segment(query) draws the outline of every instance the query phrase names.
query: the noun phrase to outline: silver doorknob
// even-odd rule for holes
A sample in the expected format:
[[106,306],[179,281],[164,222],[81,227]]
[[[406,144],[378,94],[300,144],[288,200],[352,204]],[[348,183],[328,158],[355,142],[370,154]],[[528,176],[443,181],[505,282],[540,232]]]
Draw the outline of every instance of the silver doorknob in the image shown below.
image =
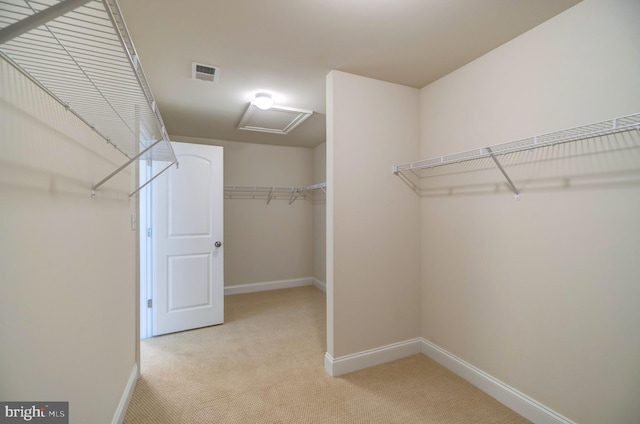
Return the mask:
[[215,247],[218,248],[222,246],[222,242],[220,241],[216,241],[215,243]]

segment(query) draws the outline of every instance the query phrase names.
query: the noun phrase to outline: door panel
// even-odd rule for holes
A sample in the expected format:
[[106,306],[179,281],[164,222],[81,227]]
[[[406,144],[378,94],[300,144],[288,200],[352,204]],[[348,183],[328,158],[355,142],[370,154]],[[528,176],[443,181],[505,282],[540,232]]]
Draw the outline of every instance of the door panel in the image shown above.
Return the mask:
[[212,306],[211,292],[209,283],[211,275],[211,255],[207,254],[201,254],[197,255],[168,256],[168,311],[173,312],[183,310],[201,308],[206,308]]
[[153,182],[153,229],[152,233],[154,256],[153,334],[157,335],[223,323],[224,316],[223,247],[216,247],[215,242],[223,240],[223,147],[171,142],[179,162],[179,168],[172,168]]
[[174,172],[169,179],[169,200],[168,204],[169,210],[169,237],[211,236],[211,199],[210,195],[213,183],[211,173],[214,165],[210,161],[203,158],[189,155],[182,155],[178,158],[180,167],[184,172]]

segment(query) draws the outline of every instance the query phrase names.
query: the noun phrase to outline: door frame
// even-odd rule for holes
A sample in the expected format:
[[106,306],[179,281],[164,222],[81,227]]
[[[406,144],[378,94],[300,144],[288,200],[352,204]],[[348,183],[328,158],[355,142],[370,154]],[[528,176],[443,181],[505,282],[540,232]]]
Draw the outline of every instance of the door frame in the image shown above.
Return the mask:
[[[153,325],[152,309],[148,307],[147,300],[152,299],[153,289],[153,254],[151,242],[152,209],[153,203],[151,185],[147,185],[139,194],[138,198],[139,210],[138,240],[139,268],[138,274],[139,280],[138,288],[139,292],[139,297],[138,308],[139,306],[137,327],[139,331],[138,340],[152,337]],[[145,182],[151,178],[152,174],[151,162],[147,160],[146,165],[140,165],[140,179]]]

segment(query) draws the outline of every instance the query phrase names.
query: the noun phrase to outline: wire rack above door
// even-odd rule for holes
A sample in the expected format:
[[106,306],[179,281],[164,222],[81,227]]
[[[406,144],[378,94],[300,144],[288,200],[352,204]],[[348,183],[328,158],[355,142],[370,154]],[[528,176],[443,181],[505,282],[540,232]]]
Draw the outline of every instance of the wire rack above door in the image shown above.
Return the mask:
[[[129,159],[122,166],[91,187],[92,194],[112,177],[137,160],[166,162],[165,170],[177,161],[159,111],[148,84],[116,0],[0,0],[0,56],[23,73]],[[135,189],[131,196],[156,177],[158,173]]]

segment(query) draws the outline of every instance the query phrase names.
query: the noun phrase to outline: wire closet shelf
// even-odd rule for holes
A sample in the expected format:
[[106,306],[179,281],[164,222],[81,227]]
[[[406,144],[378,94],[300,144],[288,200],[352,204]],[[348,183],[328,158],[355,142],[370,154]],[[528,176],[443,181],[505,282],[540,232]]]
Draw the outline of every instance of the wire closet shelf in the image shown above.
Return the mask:
[[480,148],[399,165],[392,165],[392,172],[397,175],[406,175],[411,174],[419,176],[422,171],[459,163],[489,158],[493,161],[506,179],[517,200],[520,198],[520,191],[513,182],[499,160],[499,156],[551,146],[606,136],[629,131],[640,131],[640,113],[629,115],[586,125],[500,144]]
[[116,0],[0,0],[0,56],[29,78],[130,160],[90,188],[92,196],[99,187],[137,160],[161,162],[158,172],[130,193],[131,197],[177,161],[159,111],[148,84]]
[[290,187],[268,186],[225,185],[224,188],[225,195],[228,199],[235,198],[262,199],[267,199],[267,206],[274,198],[283,198],[288,197],[290,206],[298,197],[306,198],[308,193],[317,190],[321,190],[326,193],[326,182],[316,184],[303,187]]

